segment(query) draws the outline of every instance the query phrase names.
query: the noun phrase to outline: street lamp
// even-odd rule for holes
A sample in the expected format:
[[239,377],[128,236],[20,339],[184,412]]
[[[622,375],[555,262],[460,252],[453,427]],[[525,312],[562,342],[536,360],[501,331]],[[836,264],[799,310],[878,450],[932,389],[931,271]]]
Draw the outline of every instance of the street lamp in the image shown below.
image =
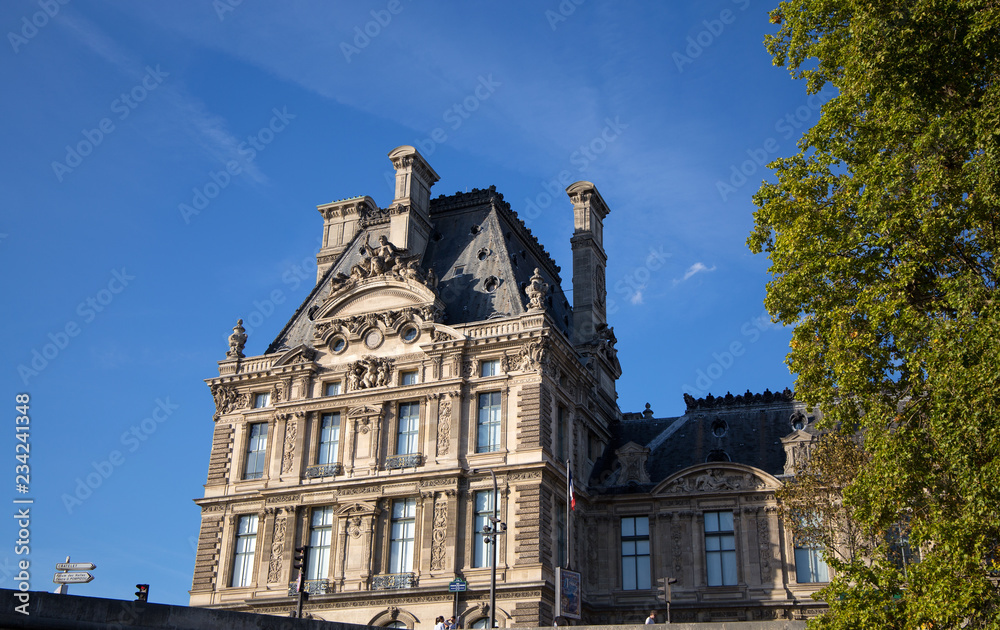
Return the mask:
[[[491,573],[489,615],[489,629],[495,628],[496,571],[497,567],[497,537],[505,532],[506,525],[500,521],[497,514],[498,498],[498,493],[496,477],[494,471],[490,469],[493,485],[493,492],[492,499],[493,507],[490,523],[484,526],[482,532],[484,536],[484,541],[491,545]],[[471,473],[480,473],[480,469],[473,469]]]

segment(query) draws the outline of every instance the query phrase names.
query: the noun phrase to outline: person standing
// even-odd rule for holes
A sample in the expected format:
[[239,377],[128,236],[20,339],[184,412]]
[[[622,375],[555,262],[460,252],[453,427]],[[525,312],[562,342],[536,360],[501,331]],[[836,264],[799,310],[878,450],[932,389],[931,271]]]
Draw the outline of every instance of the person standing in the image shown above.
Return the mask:
[[651,610],[649,615],[646,619],[644,623],[647,624],[655,624],[657,623],[656,616],[656,612]]
[[436,616],[434,630],[446,630],[446,627],[443,616]]

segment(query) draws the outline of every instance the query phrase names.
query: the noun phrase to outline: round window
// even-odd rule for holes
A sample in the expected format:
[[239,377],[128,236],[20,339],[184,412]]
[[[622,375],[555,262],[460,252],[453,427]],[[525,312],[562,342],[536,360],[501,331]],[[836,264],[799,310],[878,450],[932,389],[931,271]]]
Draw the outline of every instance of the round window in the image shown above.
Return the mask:
[[336,337],[333,341],[331,345],[333,352],[339,353],[346,349],[347,344],[346,340],[340,337]]
[[720,419],[716,419],[712,425],[712,434],[716,437],[720,438],[726,435],[728,428],[727,424],[724,420]]
[[374,349],[380,346],[382,342],[383,337],[380,331],[376,330],[371,330],[365,337],[365,344],[369,349]]
[[404,328],[401,336],[405,342],[411,342],[415,340],[418,335],[418,331],[416,327],[412,326],[407,326],[409,327]]

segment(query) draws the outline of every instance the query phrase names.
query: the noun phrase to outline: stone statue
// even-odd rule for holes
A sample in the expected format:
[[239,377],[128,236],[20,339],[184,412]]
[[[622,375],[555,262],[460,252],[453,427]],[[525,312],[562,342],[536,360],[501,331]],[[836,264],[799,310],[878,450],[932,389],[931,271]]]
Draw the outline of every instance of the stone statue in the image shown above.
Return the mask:
[[229,359],[244,358],[243,350],[248,337],[242,325],[242,319],[239,319],[236,326],[233,328],[233,332],[229,337],[229,349],[226,355]]
[[544,282],[539,269],[535,267],[534,273],[530,280],[529,285],[526,287],[525,292],[528,298],[528,310],[533,311],[544,310],[545,306],[544,300],[549,289],[549,284]]

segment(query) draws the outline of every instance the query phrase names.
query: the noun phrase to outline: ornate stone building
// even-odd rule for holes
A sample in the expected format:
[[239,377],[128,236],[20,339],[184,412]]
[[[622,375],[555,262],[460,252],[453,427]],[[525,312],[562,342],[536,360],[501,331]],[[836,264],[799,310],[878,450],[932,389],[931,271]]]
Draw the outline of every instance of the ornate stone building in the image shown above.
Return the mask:
[[[437,174],[413,147],[402,146],[388,154],[396,170],[395,199],[384,209],[367,196],[320,205],[324,223],[316,286],[264,354],[246,358],[243,322],[236,324],[218,376],[207,381],[218,409],[205,491],[191,605],[286,615],[294,609],[293,548],[309,544],[306,612],[316,618],[382,626],[431,628],[436,616],[455,613],[464,627],[485,626],[493,551],[481,532],[494,508],[508,529],[497,537],[497,618],[499,626],[550,626],[554,618],[556,566],[581,571],[582,622],[636,622],[657,604],[655,580],[672,576],[674,620],[777,618],[804,614],[815,583],[801,583],[800,556],[776,515],[774,489],[811,440],[810,421],[787,393],[693,400],[682,418],[654,419],[651,411],[623,415],[617,407],[616,382],[622,372],[606,315],[603,222],[610,210],[592,183],[580,181],[566,188],[574,213],[572,307],[562,292],[560,269],[494,188],[429,199]],[[574,461],[576,508],[566,519],[566,459]],[[452,594],[448,584],[464,579],[468,590]],[[812,558],[812,577],[824,577]]]

